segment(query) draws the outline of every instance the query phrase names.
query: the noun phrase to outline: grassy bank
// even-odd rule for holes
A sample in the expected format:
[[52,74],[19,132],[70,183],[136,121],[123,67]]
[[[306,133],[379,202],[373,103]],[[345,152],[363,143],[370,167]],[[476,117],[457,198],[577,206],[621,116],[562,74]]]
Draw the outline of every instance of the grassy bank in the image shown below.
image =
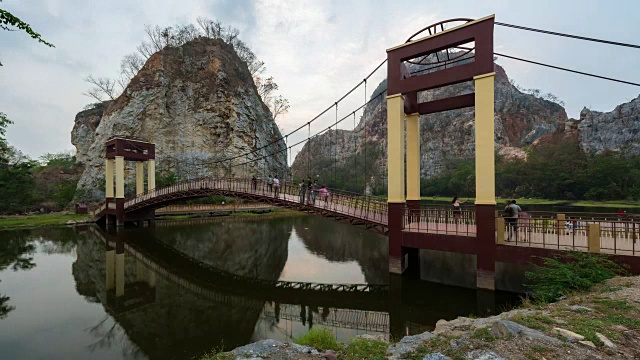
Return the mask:
[[56,213],[52,214],[43,214],[23,216],[8,216],[0,217],[0,228],[25,227],[51,226],[54,225],[65,225],[68,221],[83,222],[90,220],[90,215],[81,215],[70,213]]

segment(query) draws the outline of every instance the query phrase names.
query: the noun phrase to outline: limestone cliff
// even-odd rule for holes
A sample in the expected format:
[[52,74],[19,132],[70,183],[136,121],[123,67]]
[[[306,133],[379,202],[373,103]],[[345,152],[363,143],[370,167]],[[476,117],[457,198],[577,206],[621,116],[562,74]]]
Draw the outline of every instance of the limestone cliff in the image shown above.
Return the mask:
[[[386,84],[385,79],[374,92],[355,131],[339,130],[326,133],[306,144],[296,158],[292,166],[294,176],[306,176],[310,168],[311,174],[321,173],[323,168],[330,166],[340,167],[346,178],[342,183],[355,190],[363,189],[364,175],[366,168],[367,188],[382,190],[386,171],[386,103],[384,99]],[[506,156],[517,156],[521,157],[525,155],[521,148],[529,145],[544,135],[554,132],[568,120],[563,106],[522,92],[512,84],[503,68],[496,64],[495,103],[495,136],[497,150]],[[421,116],[420,122],[421,154],[421,169],[423,177],[429,177],[438,173],[447,159],[464,158],[472,156],[474,152],[474,108],[468,108]],[[473,92],[473,85],[470,81],[449,87],[420,93],[420,102]],[[348,186],[350,181],[360,181],[360,185],[355,187]],[[333,153],[336,158],[334,166]]]
[[[156,144],[156,156],[158,177],[172,173],[179,179],[212,175],[239,175],[245,172],[261,172],[286,173],[285,142],[277,139],[282,137],[270,112],[259,96],[250,73],[245,63],[241,61],[231,46],[220,40],[198,38],[179,47],[169,47],[151,56],[143,67],[128,85],[122,95],[102,109],[79,112],[72,134],[72,143],[76,146],[78,158],[86,167],[78,185],[78,193],[91,198],[103,197],[104,145],[109,138],[116,136],[137,137]],[[240,158],[230,163],[219,161],[262,147],[266,147],[247,158]],[[280,151],[279,155],[269,157],[265,160],[245,166],[236,165]],[[133,181],[130,165],[126,182]]]
[[640,96],[628,102],[618,105],[612,112],[603,112],[593,111],[586,108],[581,111],[579,120],[573,120],[572,122],[577,124],[577,133],[580,141],[580,145],[585,152],[592,153],[600,153],[606,151],[612,151],[621,152],[626,155],[640,155]]

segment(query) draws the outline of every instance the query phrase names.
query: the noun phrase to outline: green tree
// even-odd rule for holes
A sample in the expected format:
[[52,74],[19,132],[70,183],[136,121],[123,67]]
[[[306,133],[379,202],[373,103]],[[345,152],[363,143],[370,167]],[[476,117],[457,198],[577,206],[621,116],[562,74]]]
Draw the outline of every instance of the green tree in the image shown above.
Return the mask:
[[[18,31],[18,30],[26,32],[30,36],[37,41],[50,47],[55,47],[54,45],[42,39],[41,35],[33,30],[30,25],[20,19],[16,16],[6,10],[0,9],[0,29],[8,31]],[[2,64],[0,61],[0,67]]]

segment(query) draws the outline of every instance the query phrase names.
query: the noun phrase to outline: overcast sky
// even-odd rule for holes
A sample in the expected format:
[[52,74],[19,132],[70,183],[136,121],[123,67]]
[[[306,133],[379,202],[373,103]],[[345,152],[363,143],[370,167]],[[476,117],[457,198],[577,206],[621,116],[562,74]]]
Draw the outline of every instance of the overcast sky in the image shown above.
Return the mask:
[[[291,103],[290,113],[279,122],[286,132],[296,128],[333,103],[371,71],[386,57],[385,49],[404,42],[414,32],[436,21],[458,17],[478,18],[494,13],[497,21],[629,43],[638,43],[640,38],[639,1],[557,1],[398,1],[276,1],[220,0],[214,1],[114,0],[101,2],[81,0],[4,0],[0,6],[27,22],[47,40],[57,45],[54,49],[38,44],[23,33],[0,31],[0,58],[4,66],[0,68],[0,111],[5,113],[16,123],[8,129],[8,142],[34,158],[46,153],[72,149],[70,134],[75,116],[91,99],[81,94],[88,88],[82,79],[91,73],[97,76],[116,76],[122,56],[133,51],[143,38],[145,24],[162,26],[192,22],[200,16],[216,19],[241,30],[240,36],[267,65],[267,74],[273,76],[280,86],[280,91]],[[640,50],[585,42],[500,27],[495,28],[495,51],[640,83]],[[538,88],[556,95],[565,102],[569,116],[577,118],[582,107],[605,111],[638,96],[640,88],[581,76],[512,61],[499,59],[510,77],[525,88]],[[339,117],[351,112],[366,96],[360,88],[350,99],[339,106]],[[384,66],[369,83],[369,94],[385,73]],[[327,126],[335,117],[335,111],[325,117],[313,131]],[[345,128],[354,126],[352,121],[343,123]]]

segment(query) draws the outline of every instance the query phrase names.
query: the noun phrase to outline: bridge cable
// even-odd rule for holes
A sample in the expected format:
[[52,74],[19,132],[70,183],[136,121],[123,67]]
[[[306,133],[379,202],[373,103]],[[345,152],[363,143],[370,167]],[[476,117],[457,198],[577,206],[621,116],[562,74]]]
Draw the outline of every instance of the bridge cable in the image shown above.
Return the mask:
[[310,132],[310,126],[311,122],[309,122],[307,123],[308,127],[308,137],[307,139],[308,143],[307,145],[308,149],[307,153],[308,159],[307,158],[308,170],[308,176],[310,176],[311,170],[311,161],[310,150],[311,146],[310,137],[311,139]]
[[366,122],[367,118],[365,114],[366,114],[367,95],[367,79],[364,79],[364,94],[365,108],[363,111],[363,116],[364,126],[363,124],[364,132],[364,169],[363,190],[363,194],[366,194],[367,172],[367,124]]
[[624,80],[617,79],[603,76],[585,72],[571,69],[557,66],[543,63],[526,59],[494,52],[494,55],[512,59],[542,66],[556,69],[569,72],[583,75],[602,79],[636,86],[640,86],[640,83],[636,83]]
[[336,182],[337,174],[337,152],[338,144],[337,146],[338,140],[337,138],[338,136],[337,128],[338,124],[338,104],[336,101],[335,108],[335,123],[334,142],[334,146],[333,153],[334,157],[333,176],[333,186],[337,188]]
[[640,45],[618,42],[600,39],[581,36],[551,31],[533,28],[517,25],[510,24],[499,22],[495,22],[495,25],[529,31],[552,35],[565,37],[582,40],[601,43],[612,45],[619,46],[634,48],[640,49]]
[[353,175],[354,182],[353,191],[356,192],[358,183],[357,178],[357,145],[356,138],[357,140],[356,131],[356,113],[354,110],[353,115],[353,135],[354,143],[353,141],[354,166],[353,171],[354,169],[354,177]]

